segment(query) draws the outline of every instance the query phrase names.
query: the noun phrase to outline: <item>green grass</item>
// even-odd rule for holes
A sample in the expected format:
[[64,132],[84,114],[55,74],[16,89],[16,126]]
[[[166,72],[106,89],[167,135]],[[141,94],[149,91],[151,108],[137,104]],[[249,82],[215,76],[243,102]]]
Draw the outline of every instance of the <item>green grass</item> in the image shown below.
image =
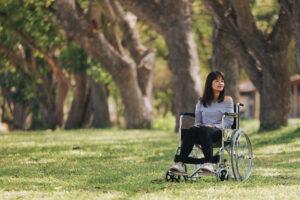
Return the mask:
[[69,131],[61,130],[54,131],[16,132],[0,133],[0,199],[126,199],[269,199],[297,199],[300,195],[300,129],[295,124],[300,121],[293,120],[290,127],[284,127],[278,130],[258,133],[258,121],[242,121],[241,126],[249,135],[254,149],[254,165],[250,179],[246,182],[227,181],[217,183],[215,177],[205,177],[193,182],[167,183],[163,180],[164,173],[172,164],[175,149],[178,144],[178,137],[173,132],[154,130],[120,130],[116,129],[98,130],[73,130]]

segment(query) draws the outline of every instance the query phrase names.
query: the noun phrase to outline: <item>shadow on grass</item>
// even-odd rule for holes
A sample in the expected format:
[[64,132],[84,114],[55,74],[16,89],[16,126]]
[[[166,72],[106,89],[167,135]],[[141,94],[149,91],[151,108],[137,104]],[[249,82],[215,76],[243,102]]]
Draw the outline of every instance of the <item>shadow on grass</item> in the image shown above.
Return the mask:
[[291,132],[284,132],[277,136],[272,135],[272,138],[268,138],[262,136],[265,136],[268,134],[272,134],[273,131],[268,131],[263,133],[259,133],[262,137],[262,139],[259,139],[257,143],[256,141],[254,144],[255,147],[263,147],[268,145],[285,144],[289,143],[293,141],[298,138],[300,138],[300,128],[297,128],[297,129]]

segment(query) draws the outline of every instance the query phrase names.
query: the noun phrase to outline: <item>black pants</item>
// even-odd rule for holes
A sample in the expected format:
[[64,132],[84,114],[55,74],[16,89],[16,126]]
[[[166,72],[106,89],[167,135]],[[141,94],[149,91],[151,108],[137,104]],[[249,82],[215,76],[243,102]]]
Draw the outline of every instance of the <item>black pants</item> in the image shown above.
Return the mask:
[[220,129],[207,127],[199,127],[201,128],[195,127],[191,127],[183,137],[180,154],[179,157],[179,161],[183,162],[184,163],[186,159],[192,151],[194,144],[200,144],[205,158],[205,162],[212,162],[213,156],[213,143],[217,142],[222,140],[222,132]]

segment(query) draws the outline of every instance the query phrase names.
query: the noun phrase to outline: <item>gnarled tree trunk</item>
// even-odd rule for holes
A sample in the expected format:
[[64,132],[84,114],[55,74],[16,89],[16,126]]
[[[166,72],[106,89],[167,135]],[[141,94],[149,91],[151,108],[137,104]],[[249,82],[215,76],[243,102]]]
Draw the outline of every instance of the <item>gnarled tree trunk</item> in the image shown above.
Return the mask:
[[100,30],[96,28],[95,21],[89,21],[84,17],[84,13],[80,10],[79,4],[74,0],[56,0],[57,8],[55,15],[55,21],[66,33],[68,37],[73,39],[92,56],[98,60],[107,70],[111,74],[119,89],[125,107],[126,121],[127,128],[142,128],[149,127],[152,120],[152,104],[150,109],[147,105],[148,101],[143,94],[141,88],[139,87],[138,74],[137,70],[138,64],[128,57],[126,53],[124,53],[111,44]]
[[120,3],[123,5],[136,15],[144,22],[161,34],[162,34],[166,42],[169,52],[169,65],[172,72],[173,88],[174,93],[173,100],[173,113],[176,117],[176,129],[178,128],[179,114],[184,111],[187,112],[194,112],[196,101],[200,97],[201,87],[201,83],[199,73],[199,63],[196,46],[193,35],[191,25],[191,6],[190,1],[186,0],[173,1],[173,0],[158,1],[144,0],[143,1],[137,0],[120,0]]

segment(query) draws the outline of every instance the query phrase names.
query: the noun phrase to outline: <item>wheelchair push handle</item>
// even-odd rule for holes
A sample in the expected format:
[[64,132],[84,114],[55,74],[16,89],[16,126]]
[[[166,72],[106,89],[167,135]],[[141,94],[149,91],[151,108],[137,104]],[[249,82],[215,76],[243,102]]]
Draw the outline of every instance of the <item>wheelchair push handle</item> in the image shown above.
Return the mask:
[[225,112],[224,115],[230,117],[236,118],[240,115],[237,113],[231,113]]
[[243,108],[244,104],[240,102],[235,105],[240,106],[242,106]]
[[224,115],[229,117],[238,118],[239,116],[239,107],[242,106],[243,108],[244,104],[240,102],[239,101],[236,105],[235,103],[235,111],[236,112],[232,113],[225,112]]
[[184,116],[195,117],[195,114],[193,113],[181,112],[180,116]]

